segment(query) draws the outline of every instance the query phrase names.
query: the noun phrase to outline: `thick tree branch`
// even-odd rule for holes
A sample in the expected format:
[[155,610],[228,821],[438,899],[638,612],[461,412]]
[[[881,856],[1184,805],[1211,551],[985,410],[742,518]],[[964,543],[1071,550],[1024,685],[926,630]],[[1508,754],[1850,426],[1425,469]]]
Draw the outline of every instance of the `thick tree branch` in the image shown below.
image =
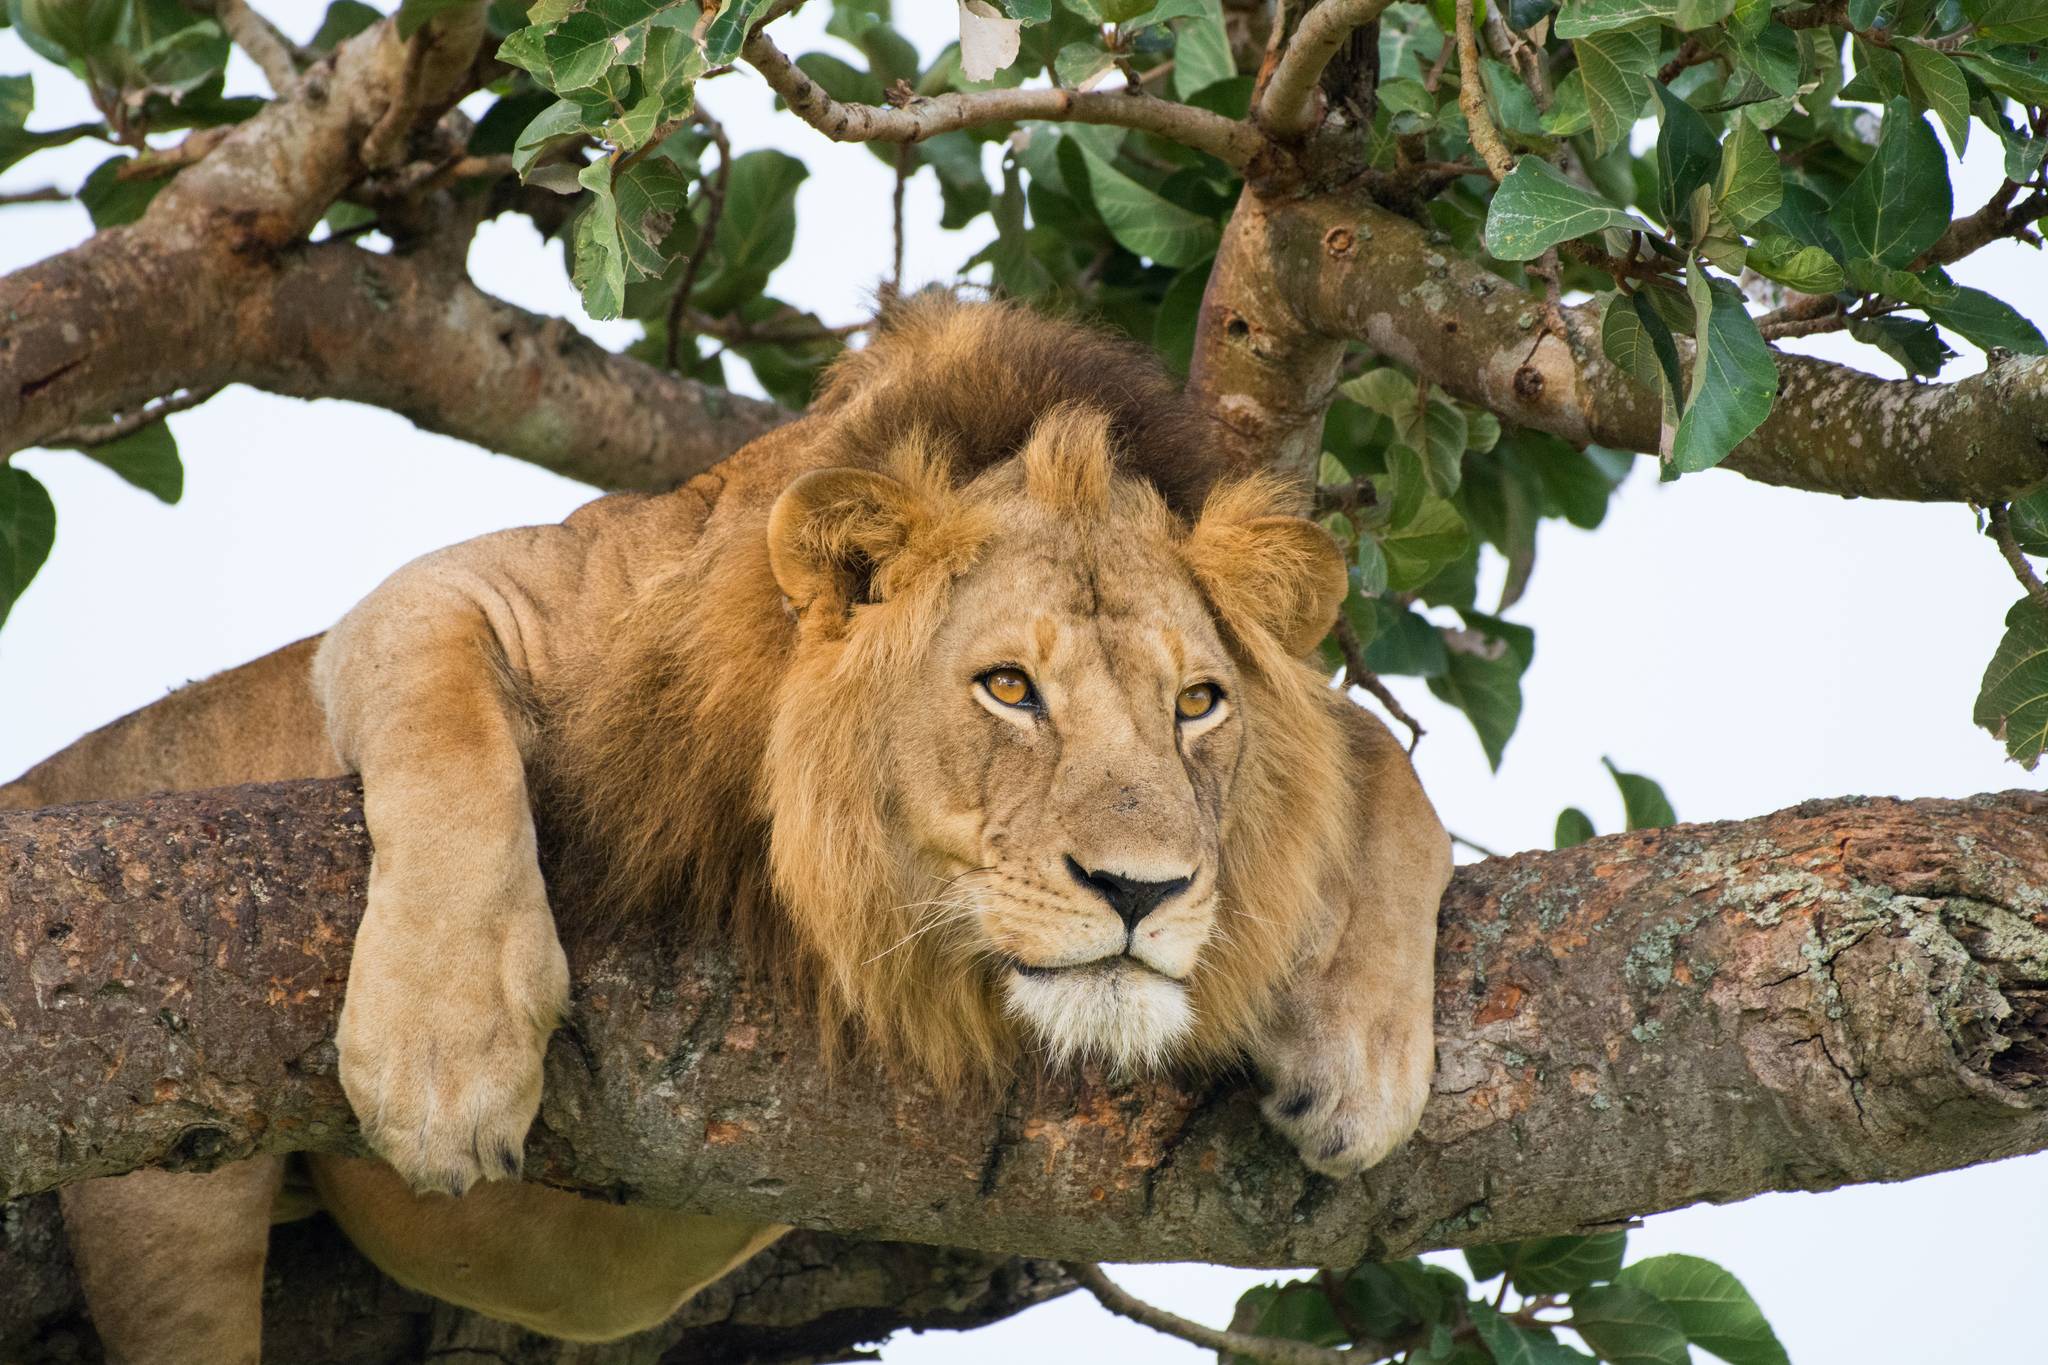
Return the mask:
[[1258,123],[1276,138],[1289,139],[1302,137],[1315,128],[1320,117],[1317,101],[1319,83],[1325,69],[1355,31],[1376,21],[1391,0],[1324,0],[1310,8],[1286,44],[1261,95],[1255,113]]
[[[1275,441],[1292,461],[1312,460],[1322,399],[1330,390],[1342,341],[1362,342],[1461,399],[1480,404],[1509,420],[1571,440],[1640,451],[1658,449],[1659,401],[1600,355],[1597,317],[1585,308],[1562,310],[1568,340],[1547,332],[1544,301],[1430,239],[1424,227],[1361,201],[1334,196],[1279,201],[1246,195],[1231,220],[1198,335],[1191,384],[1211,414],[1236,433],[1247,460]],[[1726,466],[1761,482],[1833,494],[1921,501],[2001,502],[2048,475],[2048,357],[2006,358],[1978,376],[1947,384],[1890,381],[1808,357],[1779,353],[1780,392],[1770,418],[1726,460]]]
[[953,130],[990,123],[1039,120],[1115,125],[1147,132],[1206,153],[1236,169],[1245,169],[1266,145],[1255,131],[1233,119],[1131,90],[1078,92],[1055,88],[1007,89],[917,97],[901,107],[889,108],[836,101],[799,69],[765,33],[757,30],[747,41],[742,53],[797,116],[835,141],[912,143]]
[[[1444,904],[1437,986],[1440,1074],[1418,1138],[1366,1178],[1337,1184],[1313,1176],[1259,1118],[1249,1086],[1026,1075],[997,1097],[964,1096],[850,1062],[828,1077],[811,1031],[716,957],[619,948],[579,961],[573,1023],[556,1036],[527,1170],[563,1186],[875,1237],[1081,1259],[1188,1259],[1263,1265],[1334,1264],[1606,1223],[1691,1202],[1906,1177],[2048,1146],[2048,795],[2013,793],[1958,801],[1819,801],[1751,821],[1625,835],[1463,868]],[[0,1193],[23,1193],[143,1165],[203,1165],[260,1151],[352,1148],[356,1136],[333,1072],[332,1027],[366,875],[367,852],[354,785],[330,781],[0,815],[0,1131]]]

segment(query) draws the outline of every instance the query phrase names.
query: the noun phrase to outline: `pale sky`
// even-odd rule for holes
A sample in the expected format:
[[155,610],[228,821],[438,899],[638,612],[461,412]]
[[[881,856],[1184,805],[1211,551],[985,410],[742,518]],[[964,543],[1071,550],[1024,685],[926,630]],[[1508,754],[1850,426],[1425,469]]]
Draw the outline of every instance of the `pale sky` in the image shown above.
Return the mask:
[[[1492,775],[1466,722],[1410,679],[1392,685],[1430,731],[1416,758],[1427,788],[1453,830],[1495,850],[1547,847],[1558,808],[1579,804],[1605,833],[1620,827],[1620,805],[1599,759],[1659,778],[1683,820],[1744,817],[1826,795],[1952,796],[2036,784],[1968,720],[1978,682],[2018,588],[1966,508],[1839,500],[1766,488],[1718,471],[1660,487],[1646,464],[1632,475],[1599,532],[1546,522],[1531,590],[1511,614],[1538,632],[1521,726]],[[0,777],[10,776],[86,731],[185,683],[322,628],[409,557],[492,529],[557,520],[593,495],[592,489],[414,428],[397,415],[340,402],[302,403],[238,387],[172,422],[188,467],[184,502],[167,508],[75,453],[35,451],[15,457],[49,486],[60,517],[54,554],[0,633]],[[1633,1256],[1680,1250],[1720,1260],[1754,1293],[1799,1365],[2039,1359],[2040,1229],[2048,1225],[2048,1155],[1894,1185],[1759,1199],[1656,1216],[1632,1240]],[[760,82],[736,74],[702,93],[741,149],[775,145],[807,160],[795,253],[773,288],[831,321],[852,319],[887,267],[890,176],[878,160],[775,114]],[[901,1338],[883,1351],[889,1362],[1094,1360],[1191,1365],[1214,1357],[1120,1320],[1078,1294],[974,1334]],[[582,319],[559,259],[521,220],[505,219],[480,233],[470,265],[481,286],[534,310],[567,316],[611,346],[633,329]],[[1155,1302],[1220,1326],[1255,1273],[1173,1265],[1117,1269],[1124,1283]],[[986,218],[964,236],[938,233],[938,196],[927,175],[910,187],[910,283],[949,278],[986,238]],[[0,209],[0,271],[34,261],[83,239],[90,223],[75,205]],[[1973,256],[1952,272],[2048,322],[2048,273],[2039,254],[2009,244]],[[0,30],[0,74],[37,74],[37,128],[91,116],[76,86]],[[0,175],[0,190],[78,181],[105,152],[81,143]],[[1993,140],[1980,127],[1955,185],[1958,212],[1981,203],[1998,179]],[[928,53],[950,36],[951,5],[919,0],[903,23]],[[325,9],[315,0],[259,0],[258,7],[303,40]],[[1895,374],[1875,353],[1820,338],[1808,349]],[[1982,364],[1961,340],[1950,379]],[[238,56],[231,90],[261,87]],[[799,32],[822,29],[818,12],[797,17]]]

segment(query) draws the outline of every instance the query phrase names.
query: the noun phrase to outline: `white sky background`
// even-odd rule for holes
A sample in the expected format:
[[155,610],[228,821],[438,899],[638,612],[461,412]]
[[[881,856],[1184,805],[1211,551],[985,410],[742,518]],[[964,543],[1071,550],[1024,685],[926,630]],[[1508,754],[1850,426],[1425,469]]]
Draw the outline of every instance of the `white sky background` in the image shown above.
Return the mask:
[[[1494,776],[1465,721],[1408,678],[1392,684],[1430,731],[1416,759],[1432,796],[1455,831],[1499,851],[1548,846],[1557,809],[1579,804],[1605,833],[1620,827],[1620,807],[1600,756],[1662,780],[1682,819],[1740,818],[1829,794],[1956,796],[2031,784],[1968,719],[1979,679],[2018,588],[1962,507],[1858,503],[1771,489],[1717,471],[1660,487],[1646,462],[1633,475],[1597,534],[1545,522],[1534,582],[1513,615],[1538,631],[1521,725]],[[502,527],[557,520],[593,495],[588,487],[414,428],[395,414],[333,401],[312,405],[238,387],[172,422],[188,467],[184,502],[167,508],[76,453],[34,451],[16,458],[49,486],[60,516],[55,552],[0,634],[0,777],[12,775],[81,734],[182,684],[323,628],[403,561],[438,546]],[[1720,1260],[1753,1291],[1799,1364],[2039,1359],[2040,1229],[2048,1225],[2048,1155],[1898,1184],[1659,1215],[1631,1238],[1633,1256],[1680,1250]],[[776,145],[807,161],[795,253],[773,288],[831,321],[852,319],[888,267],[890,175],[865,149],[834,146],[773,107],[751,74],[715,80],[702,93],[741,150]],[[1190,1362],[1214,1358],[1108,1315],[1079,1294],[972,1335],[904,1336],[884,1350],[893,1362],[1095,1360]],[[537,311],[568,316],[612,346],[634,329],[583,320],[556,251],[511,217],[482,230],[469,263],[482,287]],[[1153,1301],[1220,1326],[1253,1274],[1194,1265],[1122,1268],[1123,1281]],[[910,284],[949,278],[989,233],[940,234],[937,188],[920,175],[908,199]],[[91,228],[82,208],[68,205],[0,209],[0,271],[34,261],[82,240]],[[2048,323],[2048,263],[2009,242],[1968,259],[1952,272]],[[38,128],[92,116],[76,84],[0,30],[0,73],[35,72]],[[76,183],[106,151],[83,143],[0,175],[0,189]],[[1979,127],[1955,186],[1959,213],[1980,204],[1998,180],[1995,140]],[[951,5],[909,0],[899,18],[928,54],[950,38]],[[303,40],[325,10],[319,0],[274,0],[257,6]],[[1896,374],[1875,352],[1819,337],[1807,349]],[[231,90],[261,90],[260,79],[238,54]],[[822,6],[793,21],[798,34],[822,30]],[[1972,351],[1945,378],[1980,367]]]

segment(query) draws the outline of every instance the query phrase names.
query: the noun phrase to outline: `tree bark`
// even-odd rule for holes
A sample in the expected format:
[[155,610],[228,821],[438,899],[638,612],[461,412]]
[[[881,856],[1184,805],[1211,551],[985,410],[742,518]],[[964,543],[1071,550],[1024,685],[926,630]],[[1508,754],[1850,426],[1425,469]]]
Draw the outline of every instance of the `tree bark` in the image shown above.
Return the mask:
[[[1830,800],[1747,821],[1636,833],[1464,867],[1444,902],[1437,981],[1440,1074],[1418,1138],[1365,1178],[1337,1184],[1314,1176],[1260,1122],[1246,1080],[1110,1082],[1095,1074],[1024,1075],[993,1096],[955,1095],[855,1060],[827,1073],[811,1028],[718,956],[619,946],[577,961],[574,1016],[551,1044],[546,1098],[527,1153],[534,1177],[593,1194],[795,1223],[844,1235],[1086,1260],[1200,1259],[1246,1265],[1342,1264],[1498,1239],[1587,1228],[1702,1200],[1897,1179],[2048,1146],[2048,795],[2011,793],[1956,801]],[[329,1042],[368,864],[356,788],[339,780],[0,814],[0,1178],[8,1196],[147,1165],[196,1168],[262,1151],[356,1149]]]

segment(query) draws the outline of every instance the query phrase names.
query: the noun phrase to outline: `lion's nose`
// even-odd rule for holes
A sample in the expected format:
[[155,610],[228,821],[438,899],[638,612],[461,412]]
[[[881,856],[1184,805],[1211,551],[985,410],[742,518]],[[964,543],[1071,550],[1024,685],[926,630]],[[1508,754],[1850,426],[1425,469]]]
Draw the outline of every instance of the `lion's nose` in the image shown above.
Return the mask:
[[1103,897],[1129,929],[1134,929],[1141,920],[1164,902],[1189,887],[1192,877],[1184,876],[1167,880],[1144,880],[1100,869],[1087,869],[1069,855],[1065,863],[1074,878]]

